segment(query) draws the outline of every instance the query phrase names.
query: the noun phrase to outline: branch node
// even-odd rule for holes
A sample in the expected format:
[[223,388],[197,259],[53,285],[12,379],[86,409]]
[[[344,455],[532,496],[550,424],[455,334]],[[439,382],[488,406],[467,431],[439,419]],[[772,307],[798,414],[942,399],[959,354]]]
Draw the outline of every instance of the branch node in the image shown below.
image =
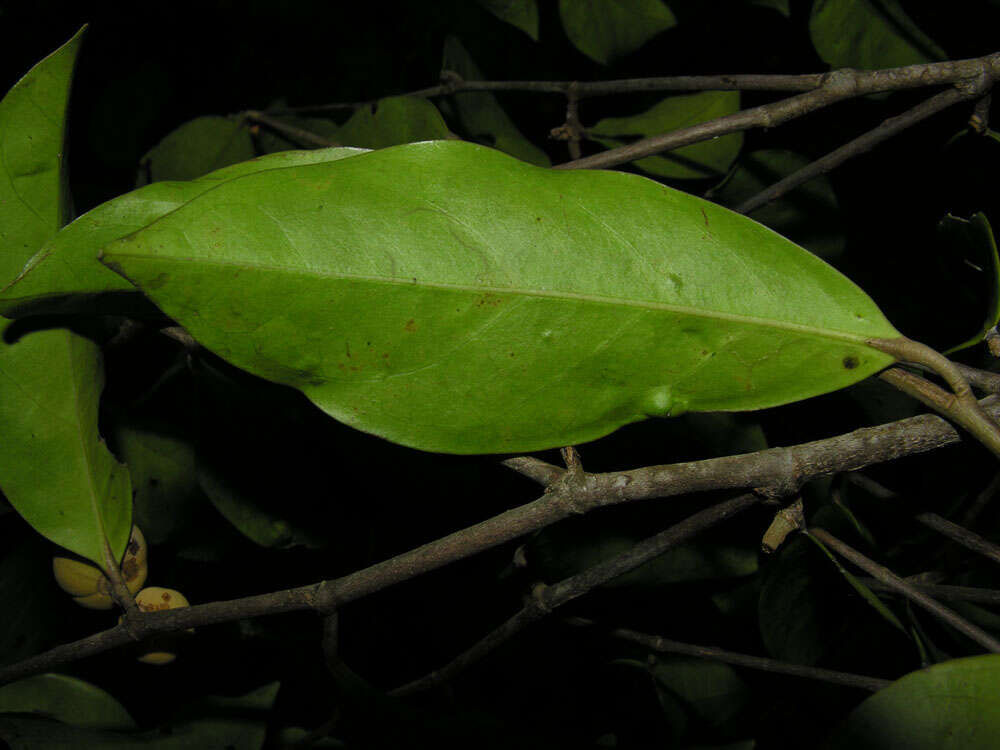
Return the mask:
[[829,97],[836,100],[849,98],[858,95],[857,70],[847,67],[831,71],[823,75],[820,89],[827,93]]

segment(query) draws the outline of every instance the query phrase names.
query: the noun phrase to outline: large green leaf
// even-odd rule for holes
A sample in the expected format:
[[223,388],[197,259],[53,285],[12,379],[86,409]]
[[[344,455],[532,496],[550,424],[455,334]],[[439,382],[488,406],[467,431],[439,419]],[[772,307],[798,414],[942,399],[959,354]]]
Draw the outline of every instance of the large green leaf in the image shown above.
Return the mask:
[[[710,91],[702,93],[670,96],[645,112],[629,117],[603,119],[587,130],[588,136],[610,148],[618,147],[636,138],[662,134],[735,113],[740,109],[740,95],[738,91]],[[676,179],[719,177],[726,173],[739,153],[743,140],[742,132],[689,145],[661,155],[648,157],[635,162],[641,169],[661,177]]]
[[100,249],[110,242],[134,232],[223,182],[260,171],[335,160],[365,152],[355,148],[330,148],[311,150],[283,151],[218,169],[191,182],[171,181],[156,182],[99,205],[61,230],[34,254],[14,281],[0,291],[0,314],[14,316],[32,313],[57,311],[80,301],[79,296],[134,291],[134,286],[96,261]]
[[810,19],[810,32],[813,44],[820,57],[833,68],[850,67],[866,69],[877,69],[924,63],[947,58],[945,52],[915,24],[905,12],[898,0],[815,0]]
[[204,116],[188,121],[167,135],[140,160],[137,185],[170,180],[191,180],[219,168],[251,159],[256,155],[250,134],[245,124],[235,120],[217,116]]
[[870,337],[899,336],[869,297],[821,260],[750,219],[633,174],[541,169],[472,143],[445,141],[404,145],[331,163],[263,172],[223,184],[135,234],[107,246],[102,260],[131,280],[203,344],[240,368],[300,389],[324,410],[349,425],[425,450],[465,453],[524,451],[588,441],[633,421],[689,411],[746,410],[782,404],[846,386],[890,364],[891,358],[865,344]]
[[559,10],[563,26],[567,36],[577,49],[598,62],[606,64],[637,49],[657,34],[676,25],[676,19],[670,9],[660,0],[590,0],[584,3],[577,0],[559,0]]
[[[0,433],[5,438],[0,452],[0,487],[13,507],[43,536],[103,566],[105,538],[116,556],[123,553],[131,528],[131,493],[128,473],[108,451],[98,433],[98,403],[103,382],[100,350],[91,342],[64,329],[31,333],[15,343],[0,342]],[[69,202],[63,170],[66,113],[74,63],[83,31],[33,68],[0,102],[0,270],[6,278],[12,277],[32,253],[48,240],[65,221]]]
[[[492,146],[525,161],[541,166],[550,166],[550,161],[547,155],[524,136],[502,108],[491,92],[459,92],[453,96],[459,122],[467,137]],[[450,36],[445,41],[442,68],[455,72],[465,80],[483,80],[483,74],[457,38]]]
[[1000,682],[1000,655],[990,654],[945,662],[907,675],[869,698],[854,710],[835,732],[828,745],[830,749],[869,750],[991,750],[997,747],[997,739],[1000,734],[1000,703],[996,698]]

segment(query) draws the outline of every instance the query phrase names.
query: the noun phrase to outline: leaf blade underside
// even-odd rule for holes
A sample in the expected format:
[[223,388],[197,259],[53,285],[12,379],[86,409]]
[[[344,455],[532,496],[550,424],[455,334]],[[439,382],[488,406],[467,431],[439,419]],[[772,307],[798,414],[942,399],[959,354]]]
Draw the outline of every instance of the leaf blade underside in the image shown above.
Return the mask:
[[537,168],[483,147],[451,141],[413,144],[365,154],[341,162],[252,175],[226,184],[104,250],[104,262],[134,283],[205,346],[242,369],[300,389],[324,410],[347,424],[413,447],[444,452],[489,453],[532,450],[592,440],[634,420],[689,411],[755,409],[784,403],[846,386],[890,364],[891,358],[865,345],[865,339],[899,336],[868,297],[838,272],[768,229],[722,208],[640,177],[612,172],[564,172]]

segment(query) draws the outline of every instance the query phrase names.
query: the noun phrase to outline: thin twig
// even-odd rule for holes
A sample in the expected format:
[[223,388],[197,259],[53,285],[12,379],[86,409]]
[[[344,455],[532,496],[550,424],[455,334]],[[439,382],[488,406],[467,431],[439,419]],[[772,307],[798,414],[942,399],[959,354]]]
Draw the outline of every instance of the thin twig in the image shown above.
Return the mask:
[[873,561],[821,528],[813,527],[803,532],[813,537],[867,573],[965,635],[990,652],[1000,653],[1000,642],[980,628],[969,622],[953,611],[940,604],[883,566]]
[[442,684],[480,660],[529,625],[545,616],[558,607],[642,565],[701,532],[760,502],[761,498],[753,494],[745,494],[698,512],[658,534],[640,542],[627,551],[551,586],[540,585],[534,590],[530,602],[500,626],[444,666],[389,692],[394,696],[405,696]]
[[893,367],[880,373],[879,377],[905,393],[917,399],[934,410],[959,424],[996,455],[1000,457],[1000,427],[982,409],[972,394],[970,386],[966,382],[963,389],[952,394],[947,393],[932,383],[899,367]]
[[[618,165],[720,136],[757,127],[770,128],[838,102],[880,90],[874,80],[848,68],[832,72],[824,77],[822,84],[814,90],[668,133],[644,138],[631,144],[555,166],[558,169],[599,169]],[[971,81],[968,85],[957,86],[950,98],[952,103],[982,95],[1000,73],[1000,54],[981,59],[978,68],[967,77],[954,82]],[[901,75],[898,81],[906,80],[906,75]]]
[[994,474],[988,485],[978,494],[960,520],[961,525],[967,527],[971,527],[988,505],[996,496],[1000,489],[1000,470]]
[[882,142],[933,115],[970,97],[961,90],[952,88],[933,96],[902,114],[886,120],[878,126],[778,181],[751,197],[735,208],[736,212],[747,214],[764,205],[779,198],[812,179],[832,170],[848,160],[869,151]]
[[[660,91],[753,90],[762,91],[811,91],[821,86],[829,73],[791,75],[779,74],[736,74],[658,77],[587,82],[565,81],[466,81],[452,71],[442,71],[442,84],[397,95],[429,98],[470,91],[504,91],[547,94],[565,94],[570,86],[576,85],[579,98]],[[850,75],[853,83],[864,94],[950,84],[980,75],[985,70],[1000,69],[1000,53],[979,58],[914,65],[882,70],[859,70],[839,71]],[[355,109],[373,104],[376,100],[270,109],[267,114],[277,115],[314,113]]]
[[[657,652],[679,654],[703,658],[757,670],[800,677],[876,692],[892,684],[890,680],[779,661],[774,659],[737,653],[714,647],[702,646],[680,642],[624,628],[617,628],[608,632],[610,636],[633,642]],[[588,624],[581,618],[574,618],[573,624]]]
[[[541,498],[483,522],[338,579],[227,601],[216,601],[180,609],[149,613],[143,617],[144,634],[166,632],[284,612],[319,609],[328,602],[323,592],[329,592],[341,606],[375,592],[537,530],[573,514],[628,501],[682,495],[698,491],[793,486],[805,481],[940,448],[961,441],[957,430],[937,415],[927,414],[787,448],[773,448],[747,454],[601,474],[583,473],[567,485],[567,472],[534,459],[516,458],[503,462],[549,488]],[[112,629],[54,649],[0,669],[0,684],[115,648],[131,640],[125,630]],[[992,414],[1000,413],[1000,399],[994,395],[981,402]]]
[[[951,540],[964,547],[980,554],[1000,564],[1000,547],[976,533],[933,512],[919,512],[913,516],[915,520],[926,527],[936,531]],[[895,499],[899,497],[897,493],[885,487],[859,472],[852,472],[846,475],[850,481],[863,489],[870,494],[880,499]]]
[[264,126],[282,135],[301,146],[312,148],[320,148],[341,145],[309,131],[284,122],[265,112],[251,110],[241,114],[247,120]]
[[[993,605],[1000,605],[1000,591],[975,587],[961,586],[916,582],[908,578],[905,581],[915,589],[935,599],[943,599],[974,602]],[[899,593],[895,588],[873,578],[860,578],[859,581],[874,591],[897,594]]]

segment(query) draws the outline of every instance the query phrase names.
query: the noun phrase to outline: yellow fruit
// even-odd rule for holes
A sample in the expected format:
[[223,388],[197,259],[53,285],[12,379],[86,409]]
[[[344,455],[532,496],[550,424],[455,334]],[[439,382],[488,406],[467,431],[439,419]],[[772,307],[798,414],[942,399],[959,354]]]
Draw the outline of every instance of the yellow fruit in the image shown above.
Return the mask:
[[[136,603],[141,611],[148,612],[187,607],[189,603],[182,593],[172,589],[159,587],[146,587],[135,596]],[[189,629],[183,633],[167,633],[154,636],[143,644],[147,650],[137,658],[141,662],[157,665],[162,665],[171,662],[176,658],[176,654],[171,649],[187,634],[193,633],[194,629]]]
[[[111,585],[103,571],[81,557],[55,556],[53,560],[53,571],[58,585],[73,597],[75,602],[84,607],[94,609],[111,609],[114,603],[110,595]],[[129,591],[135,594],[142,586],[148,574],[148,548],[144,537],[138,526],[133,526],[132,533],[120,568],[123,579]]]

